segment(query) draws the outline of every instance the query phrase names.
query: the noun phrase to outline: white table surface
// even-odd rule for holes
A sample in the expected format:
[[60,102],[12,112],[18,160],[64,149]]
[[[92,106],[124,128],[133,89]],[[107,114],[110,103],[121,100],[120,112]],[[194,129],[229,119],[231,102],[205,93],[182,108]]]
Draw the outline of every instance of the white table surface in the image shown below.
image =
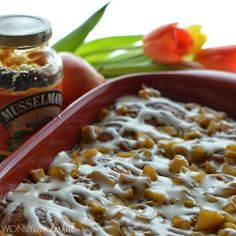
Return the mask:
[[[112,0],[104,16],[93,32],[89,35],[88,40],[113,35],[138,34],[145,34],[159,25],[174,22],[179,22],[181,26],[187,26],[191,24],[199,24],[203,26],[203,30],[208,36],[208,40],[206,46],[216,46],[230,44],[236,44],[236,29],[235,25],[236,20],[235,5],[235,0],[154,0]],[[27,14],[43,16],[47,18],[52,22],[54,34],[51,42],[53,43],[72,30],[81,23],[100,7],[108,1],[106,0],[18,0],[0,0],[1,5],[0,10],[0,14]]]

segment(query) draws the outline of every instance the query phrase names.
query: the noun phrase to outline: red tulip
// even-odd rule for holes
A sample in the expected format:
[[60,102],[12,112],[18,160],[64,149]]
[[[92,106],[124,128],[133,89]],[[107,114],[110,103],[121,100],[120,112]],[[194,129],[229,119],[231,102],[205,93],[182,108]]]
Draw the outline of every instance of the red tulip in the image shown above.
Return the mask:
[[230,45],[232,46],[227,46],[217,47],[200,50],[197,54],[194,60],[201,64],[206,68],[208,69],[221,70],[232,72],[236,72],[236,45]]
[[171,24],[165,25],[158,28],[146,35],[144,38],[143,47],[144,45],[144,53],[156,62],[160,63],[169,64],[175,64],[181,62],[183,56],[189,52],[192,48],[194,43],[192,37],[187,30],[183,29],[177,28],[177,23],[173,23]]

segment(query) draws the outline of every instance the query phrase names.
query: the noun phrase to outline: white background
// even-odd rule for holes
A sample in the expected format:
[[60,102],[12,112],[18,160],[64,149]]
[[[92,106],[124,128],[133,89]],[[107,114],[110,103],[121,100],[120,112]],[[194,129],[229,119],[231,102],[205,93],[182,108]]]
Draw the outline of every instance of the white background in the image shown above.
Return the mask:
[[[235,0],[146,0],[112,0],[104,16],[93,32],[89,35],[88,40],[113,35],[138,34],[145,34],[159,25],[174,22],[179,22],[181,26],[187,26],[193,24],[199,24],[203,26],[204,32],[208,35],[207,46],[217,46],[229,44],[236,44],[236,15]],[[95,11],[108,1],[106,0],[18,0],[0,0],[0,14],[27,14],[43,16],[47,18],[52,22],[54,34],[51,42],[53,43],[82,23],[86,19]]]

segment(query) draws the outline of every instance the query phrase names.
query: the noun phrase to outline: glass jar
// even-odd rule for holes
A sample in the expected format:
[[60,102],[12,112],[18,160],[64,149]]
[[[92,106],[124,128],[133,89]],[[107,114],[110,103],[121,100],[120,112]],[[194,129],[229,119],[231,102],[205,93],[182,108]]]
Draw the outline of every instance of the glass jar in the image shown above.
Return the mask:
[[62,76],[62,60],[53,49],[49,46],[48,42],[52,34],[52,30],[50,22],[43,18],[24,15],[6,15],[0,17],[0,134],[0,160],[7,156],[13,151],[30,136],[50,120],[59,114],[62,108],[63,97],[61,88]]

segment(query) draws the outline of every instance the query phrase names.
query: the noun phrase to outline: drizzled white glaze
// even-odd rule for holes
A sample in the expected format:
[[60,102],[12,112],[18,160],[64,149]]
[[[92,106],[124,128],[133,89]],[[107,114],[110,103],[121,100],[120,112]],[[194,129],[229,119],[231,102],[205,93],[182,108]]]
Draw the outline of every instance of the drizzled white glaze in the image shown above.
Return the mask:
[[[107,141],[101,141],[93,128],[91,135],[92,142],[83,142],[79,150],[78,159],[81,159],[81,163],[77,165],[67,152],[60,152],[51,165],[59,167],[64,171],[66,177],[62,180],[53,177],[47,176],[35,184],[21,183],[16,190],[7,195],[6,200],[8,204],[5,210],[1,225],[11,224],[12,214],[19,205],[23,207],[23,215],[29,225],[34,225],[37,229],[45,230],[44,235],[55,235],[53,231],[46,231],[53,225],[52,216],[55,216],[58,222],[69,230],[69,235],[87,235],[103,236],[110,235],[106,230],[106,225],[119,224],[120,229],[127,228],[127,235],[141,236],[147,234],[164,236],[191,235],[193,227],[187,230],[174,228],[171,224],[173,216],[180,216],[190,221],[197,216],[201,208],[209,209],[223,212],[223,208],[231,196],[224,196],[222,191],[236,181],[236,177],[230,175],[230,181],[226,183],[218,178],[222,168],[222,163],[211,161],[212,165],[217,169],[217,174],[206,174],[200,183],[193,178],[200,172],[186,168],[178,174],[170,172],[171,157],[167,157],[159,145],[164,140],[172,140],[176,142],[175,146],[180,146],[190,154],[194,147],[198,146],[203,147],[207,154],[207,158],[216,153],[222,153],[226,146],[236,142],[230,138],[235,127],[234,121],[225,121],[230,127],[227,132],[217,132],[210,137],[206,132],[193,118],[200,113],[200,106],[195,106],[188,111],[182,103],[178,103],[162,97],[152,97],[148,99],[143,99],[133,96],[126,96],[117,100],[115,108],[110,110],[110,114],[94,126],[99,127],[100,133],[110,133],[111,139]],[[105,210],[101,224],[94,219],[88,205],[89,200],[96,200]],[[99,152],[89,161],[84,160],[83,151],[93,147],[110,147],[114,152],[110,154]],[[164,195],[166,199],[162,206],[144,198],[144,192],[147,188]],[[140,138],[124,135],[127,131],[150,136],[156,142],[152,147],[140,148],[138,143],[145,140],[145,136]],[[175,128],[179,134],[173,137],[169,134],[162,131],[147,122],[151,119],[158,121],[161,126],[170,126]],[[152,166],[158,174],[157,180],[153,181],[143,175],[143,168],[147,165]],[[117,110],[124,106],[137,108],[137,113],[134,117],[127,115],[118,115]],[[118,152],[124,152],[120,146],[121,143],[125,143],[129,149],[136,154],[129,158],[120,157]],[[196,130],[201,133],[201,137],[191,140],[184,140],[182,134]],[[48,225],[42,225],[35,213],[39,209],[43,210]],[[80,177],[76,179],[72,178],[70,173],[77,168]],[[206,197],[206,193],[216,198],[216,202],[209,202]],[[190,200],[194,203],[192,207],[185,206],[185,200]],[[85,204],[76,201],[75,196],[81,196]],[[178,177],[182,184],[173,183],[173,177]],[[210,119],[214,119],[215,115],[210,113],[205,115]],[[111,200],[111,196],[116,196],[120,201]],[[42,199],[42,195],[50,196],[50,199]],[[76,222],[80,223],[82,228],[74,226]],[[144,154],[147,150],[151,153],[151,157]],[[131,190],[133,191],[133,195],[129,196]],[[201,171],[202,164],[198,167]]]

